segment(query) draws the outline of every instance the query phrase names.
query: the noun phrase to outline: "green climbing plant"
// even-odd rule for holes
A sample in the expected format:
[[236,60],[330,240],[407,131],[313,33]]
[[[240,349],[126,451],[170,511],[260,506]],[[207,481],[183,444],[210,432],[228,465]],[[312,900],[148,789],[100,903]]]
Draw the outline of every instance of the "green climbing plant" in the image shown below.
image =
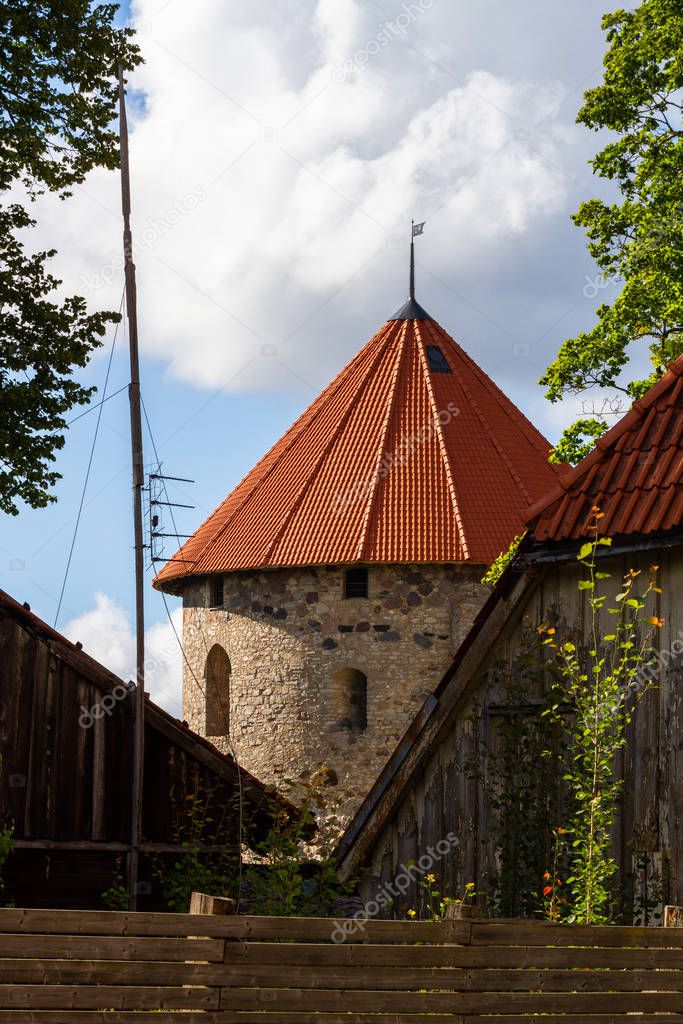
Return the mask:
[[526,533],[515,536],[507,550],[499,554],[482,578],[480,583],[494,586],[514,559],[516,555],[520,545]]
[[123,867],[123,857],[117,857],[115,863],[115,867],[111,883],[102,893],[102,898],[105,905],[109,910],[116,911],[126,911],[129,907],[129,896],[128,889],[125,883]]
[[329,916],[339,912],[338,907],[353,893],[354,883],[342,883],[338,880],[333,854],[342,829],[342,822],[337,813],[337,802],[330,792],[328,769],[324,767],[311,778],[295,786],[300,815],[292,819],[284,810],[277,815],[269,832],[255,848],[255,862],[247,867],[245,883],[246,896],[251,912],[272,916]]
[[180,850],[169,859],[168,855],[158,854],[153,859],[153,871],[161,886],[162,897],[170,911],[188,912],[192,891],[224,896],[235,896],[239,875],[237,850],[226,844],[216,844],[216,836],[221,835],[226,817],[233,810],[231,806],[222,805],[215,790],[205,786],[198,777],[194,789],[186,797],[184,807],[177,809],[174,825],[174,842],[178,844]]
[[[566,921],[587,924],[608,923],[613,880],[618,868],[611,851],[611,831],[623,782],[615,772],[615,758],[626,742],[626,731],[638,703],[653,683],[647,670],[655,655],[651,642],[653,634],[664,622],[655,614],[645,614],[652,595],[659,593],[655,576],[658,566],[652,566],[646,587],[639,593],[640,571],[629,570],[612,604],[602,588],[611,575],[598,569],[598,554],[612,539],[599,536],[600,510],[593,508],[593,539],[582,546],[577,557],[586,575],[577,585],[587,598],[589,616],[586,645],[557,637],[556,629],[544,623],[539,628],[543,643],[552,653],[550,705],[544,713],[550,722],[568,731],[565,779],[573,803],[569,819],[571,873],[565,884]],[[610,629],[601,629],[606,621]]]

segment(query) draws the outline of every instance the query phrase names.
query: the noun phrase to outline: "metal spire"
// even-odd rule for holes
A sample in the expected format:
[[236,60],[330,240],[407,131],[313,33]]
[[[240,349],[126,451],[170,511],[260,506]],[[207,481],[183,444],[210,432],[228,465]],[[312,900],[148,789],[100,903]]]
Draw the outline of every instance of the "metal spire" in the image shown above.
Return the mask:
[[415,270],[414,239],[424,232],[425,222],[416,223],[411,219],[410,262],[409,291],[408,299],[404,306],[390,319],[395,320],[422,319],[432,319],[426,311],[417,302],[415,298]]

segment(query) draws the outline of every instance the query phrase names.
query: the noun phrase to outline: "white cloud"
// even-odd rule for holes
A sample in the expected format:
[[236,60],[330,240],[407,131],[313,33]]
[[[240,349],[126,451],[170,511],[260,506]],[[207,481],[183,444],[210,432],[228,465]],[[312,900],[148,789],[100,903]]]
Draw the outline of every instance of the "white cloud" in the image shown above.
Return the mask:
[[[73,642],[79,641],[88,654],[125,680],[135,679],[135,639],[128,613],[104,593],[98,592],[95,597],[95,607],[71,621],[63,628],[64,635]],[[171,624],[167,621],[153,624],[145,630],[146,657],[145,662],[145,688],[153,700],[176,717],[181,715],[182,655]],[[172,613],[173,624],[180,635],[182,626],[182,608],[176,608]]]
[[[429,237],[419,256],[438,278],[454,273],[500,273],[499,258],[520,236],[542,230],[549,217],[566,208],[568,179],[561,167],[576,138],[557,112],[567,87],[546,78],[473,69],[458,75],[442,70],[444,39],[453,35],[453,11],[437,2],[412,17],[410,24],[371,54],[384,24],[412,5],[398,5],[381,21],[358,0],[285,1],[275,14],[271,5],[205,0],[200,15],[188,18],[186,5],[172,2],[159,9],[158,0],[137,0],[133,9],[146,62],[130,83],[145,92],[145,108],[134,117],[131,151],[142,349],[169,364],[171,374],[201,387],[268,389],[283,386],[283,363],[305,379],[314,351],[322,362],[320,377],[339,366],[338,353],[321,352],[321,339],[338,334],[339,294],[358,310],[386,295],[386,315],[402,301],[406,250],[395,252],[395,236],[405,236],[408,218],[429,219]],[[121,249],[117,176],[95,171],[66,207],[49,197],[42,203],[41,230],[57,247],[66,290],[87,289],[105,266],[115,266]],[[122,284],[120,268],[91,300],[110,309],[118,306]],[[334,82],[333,70],[363,52],[369,59],[341,84]],[[262,359],[262,345],[278,345],[277,359]],[[203,198],[176,216],[179,205],[200,191]],[[365,339],[348,338],[348,356]]]

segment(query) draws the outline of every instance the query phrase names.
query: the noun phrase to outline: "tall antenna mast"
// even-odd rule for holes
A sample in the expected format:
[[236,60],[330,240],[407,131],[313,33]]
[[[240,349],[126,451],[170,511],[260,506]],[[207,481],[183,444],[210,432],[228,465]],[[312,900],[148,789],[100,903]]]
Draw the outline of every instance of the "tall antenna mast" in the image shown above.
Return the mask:
[[136,687],[134,693],[134,734],[131,835],[128,871],[129,903],[131,910],[136,909],[138,888],[139,854],[141,830],[144,753],[144,721],[145,707],[144,684],[144,562],[142,505],[144,481],[137,318],[136,283],[130,220],[131,208],[128,139],[123,68],[119,67],[120,155],[126,309],[129,331],[130,373],[129,396],[131,435],[133,500],[136,630]]

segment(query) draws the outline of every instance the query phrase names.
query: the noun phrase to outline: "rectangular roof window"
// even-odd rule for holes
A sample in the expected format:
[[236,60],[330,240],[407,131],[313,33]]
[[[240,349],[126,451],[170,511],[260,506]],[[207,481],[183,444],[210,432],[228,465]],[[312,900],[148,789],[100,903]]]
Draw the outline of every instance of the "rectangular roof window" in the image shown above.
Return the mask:
[[432,372],[450,373],[451,369],[441,349],[436,346],[426,346],[426,353],[429,367]]

